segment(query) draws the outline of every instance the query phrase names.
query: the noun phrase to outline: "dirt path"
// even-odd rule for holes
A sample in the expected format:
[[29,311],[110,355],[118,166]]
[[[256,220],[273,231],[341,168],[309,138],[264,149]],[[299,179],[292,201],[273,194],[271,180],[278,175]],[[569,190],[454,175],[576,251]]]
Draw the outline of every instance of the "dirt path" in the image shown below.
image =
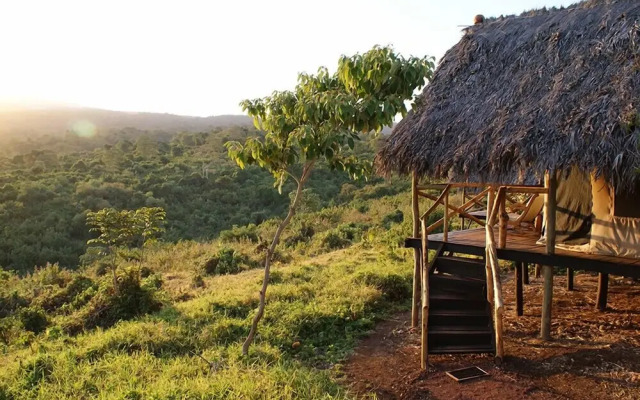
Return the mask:
[[[565,282],[560,276],[555,278],[552,329],[553,341],[545,343],[537,339],[540,319],[541,280],[532,280],[531,285],[525,285],[525,314],[522,318],[515,315],[515,295],[511,276],[505,279],[505,351],[507,355],[502,365],[496,366],[492,357],[486,355],[430,356],[429,374],[425,375],[419,371],[420,333],[411,329],[409,313],[400,314],[378,325],[375,331],[361,343],[345,366],[346,384],[354,391],[364,397],[373,393],[381,399],[640,399],[640,283],[625,279],[611,277],[609,294],[609,309],[604,314],[595,310],[595,298],[597,277],[580,273],[576,278],[574,292],[564,290]],[[489,377],[460,384],[447,377],[444,371],[475,365],[490,373]]]

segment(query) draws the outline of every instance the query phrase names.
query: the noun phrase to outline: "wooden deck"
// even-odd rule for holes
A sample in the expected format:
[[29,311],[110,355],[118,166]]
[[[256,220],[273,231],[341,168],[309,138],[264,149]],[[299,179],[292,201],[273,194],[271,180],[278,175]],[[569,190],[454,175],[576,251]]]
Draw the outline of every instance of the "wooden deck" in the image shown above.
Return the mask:
[[[552,255],[546,254],[546,249],[544,245],[537,245],[536,242],[539,238],[539,234],[532,230],[520,228],[508,231],[506,248],[496,250],[499,259],[528,263],[546,265],[606,273],[616,275],[640,278],[640,259],[629,258],[582,253],[556,248],[556,254]],[[432,234],[428,236],[429,249],[436,249],[443,245],[443,250],[457,253],[470,254],[484,256],[485,248],[485,228],[474,229],[448,232],[448,241],[443,243],[443,234]],[[419,239],[411,239],[416,240],[419,244]],[[498,232],[496,227],[496,237]]]

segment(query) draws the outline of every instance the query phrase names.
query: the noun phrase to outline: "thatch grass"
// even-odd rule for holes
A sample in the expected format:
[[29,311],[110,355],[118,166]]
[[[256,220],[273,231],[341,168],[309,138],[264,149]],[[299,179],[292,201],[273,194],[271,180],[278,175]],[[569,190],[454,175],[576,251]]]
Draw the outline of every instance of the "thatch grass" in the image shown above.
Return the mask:
[[640,126],[640,3],[634,0],[604,1],[583,2],[565,9],[532,11],[516,16],[494,19],[468,29],[458,44],[447,52],[421,97],[417,110],[398,124],[377,155],[379,172],[409,174],[413,169],[422,175],[459,181],[512,182],[535,179],[548,170],[567,170],[574,165],[585,171],[601,174],[619,188],[630,187],[640,166],[638,139]]

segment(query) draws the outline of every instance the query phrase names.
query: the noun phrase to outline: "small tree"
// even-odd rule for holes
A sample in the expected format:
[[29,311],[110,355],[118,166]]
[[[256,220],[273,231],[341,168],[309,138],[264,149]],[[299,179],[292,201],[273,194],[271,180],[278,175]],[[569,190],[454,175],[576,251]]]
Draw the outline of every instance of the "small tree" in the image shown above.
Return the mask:
[[360,133],[379,132],[383,127],[392,125],[397,114],[407,114],[406,101],[413,99],[414,94],[431,76],[434,65],[432,58],[406,58],[398,55],[389,47],[375,47],[366,53],[340,57],[337,72],[331,73],[322,66],[316,75],[302,74],[298,75],[298,83],[293,91],[275,92],[270,96],[260,99],[242,101],[241,106],[252,117],[257,128],[265,132],[264,138],[247,138],[244,144],[237,142],[226,142],[229,156],[243,169],[246,165],[256,164],[270,172],[275,180],[275,185],[280,191],[287,178],[293,179],[297,185],[287,215],[278,227],[265,257],[264,274],[258,310],[252,321],[250,332],[243,345],[243,354],[246,355],[257,331],[257,326],[264,313],[271,262],[282,233],[294,216],[305,185],[317,161],[325,161],[330,167],[347,172],[354,180],[371,172],[371,161],[359,160],[351,153]]
[[140,255],[140,265],[142,265],[144,258],[144,250],[146,246],[156,241],[156,240],[161,234],[165,232],[164,224],[166,216],[166,213],[164,209],[160,207],[144,207],[134,211],[133,216],[132,215],[135,225],[135,233],[140,239],[141,252]]
[[166,213],[163,208],[157,207],[148,208],[144,207],[136,210],[118,210],[111,208],[107,208],[94,212],[87,212],[87,224],[91,226],[90,231],[99,233],[98,237],[87,241],[89,245],[96,244],[104,248],[104,254],[112,257],[110,266],[112,271],[114,290],[118,291],[116,265],[117,249],[123,247],[142,246],[140,263],[142,264],[144,252],[144,247],[149,241],[154,240],[164,231],[163,225]]

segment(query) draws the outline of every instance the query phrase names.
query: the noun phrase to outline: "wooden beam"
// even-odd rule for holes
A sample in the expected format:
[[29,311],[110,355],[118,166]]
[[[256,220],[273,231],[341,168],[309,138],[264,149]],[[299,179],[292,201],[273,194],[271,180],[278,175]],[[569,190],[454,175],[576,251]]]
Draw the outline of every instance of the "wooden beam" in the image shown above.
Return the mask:
[[515,276],[514,278],[516,286],[516,302],[517,316],[523,316],[523,280],[522,276],[525,263],[519,262],[514,264],[515,266]]
[[522,265],[522,269],[523,271],[522,276],[522,280],[523,284],[528,285],[530,284],[529,277],[529,264],[525,262],[523,262]]
[[[555,171],[550,172],[545,175],[545,185],[548,190],[545,207],[546,227],[546,246],[547,254],[551,255],[555,254],[556,202],[556,198],[557,180]],[[553,267],[549,265],[544,265],[542,270],[544,281],[543,288],[543,296],[541,322],[541,339],[550,341],[553,288]]]
[[[411,316],[411,324],[412,328],[417,328],[419,320],[420,286],[421,275],[420,272],[422,257],[420,249],[414,247],[414,263],[413,286],[412,311]],[[415,238],[419,237],[420,232],[419,209],[419,200],[417,187],[418,181],[417,173],[413,170],[412,177],[412,206],[413,228],[413,237]]]
[[574,288],[574,272],[572,268],[567,268],[567,287],[566,287],[568,291],[572,291]]
[[597,303],[597,309],[600,311],[605,311],[607,306],[608,286],[609,274],[605,273],[600,273],[598,282]]
[[450,189],[450,186],[445,187],[445,188],[440,195],[429,208],[429,209],[422,214],[421,219],[426,219],[437,207],[440,203],[442,203],[444,198],[448,193]]
[[426,218],[421,218],[422,250],[422,262],[421,275],[422,279],[421,283],[422,305],[421,334],[421,369],[428,372],[428,326],[429,304],[429,270],[427,266],[429,265],[428,238],[426,231]]

